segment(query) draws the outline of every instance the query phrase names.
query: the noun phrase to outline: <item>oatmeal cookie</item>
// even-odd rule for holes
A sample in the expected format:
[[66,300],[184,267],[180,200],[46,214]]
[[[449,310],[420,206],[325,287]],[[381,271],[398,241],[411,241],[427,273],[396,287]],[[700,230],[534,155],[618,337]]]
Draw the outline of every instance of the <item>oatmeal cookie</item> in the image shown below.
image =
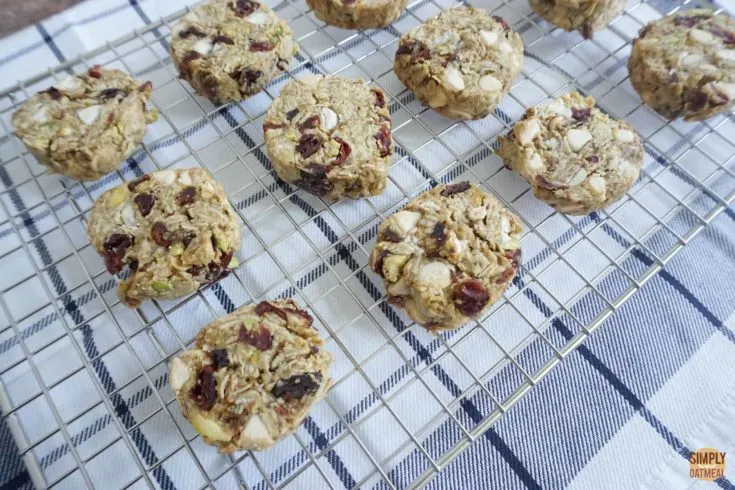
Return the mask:
[[174,299],[196,291],[200,286],[224,277],[237,265],[237,259],[233,256],[240,246],[240,229],[237,218],[228,201],[222,186],[208,176],[204,169],[192,168],[180,170],[161,170],[106,191],[95,201],[88,224],[88,231],[92,245],[103,256],[108,273],[117,274],[127,265],[130,270],[130,276],[119,284],[118,293],[121,300],[130,307],[137,307],[143,299]]
[[385,27],[399,17],[406,7],[408,0],[307,0],[307,4],[311,7],[317,17],[328,24],[345,29],[365,29]]
[[592,38],[593,33],[604,28],[624,10],[627,0],[529,0],[532,9],[540,16],[554,25],[567,31],[578,30],[586,40]]
[[222,103],[244,99],[260,91],[274,78],[283,71],[287,70],[291,60],[298,50],[290,28],[269,7],[253,0],[209,0],[193,9],[174,26],[170,46],[171,56],[182,78],[189,82],[198,93],[216,103]]
[[573,215],[582,215],[607,206],[620,198],[638,178],[644,157],[644,149],[639,137],[626,122],[613,119],[595,107],[595,100],[591,97],[585,97],[575,91],[547,102],[536,108],[531,108],[506,136],[499,139],[500,144],[498,154],[510,168],[517,172],[529,182],[536,197],[563,213]]
[[634,42],[628,65],[631,82],[643,101],[662,116],[671,119],[681,117],[689,121],[699,121],[730,109],[735,101],[735,20],[723,14],[714,14],[711,10],[695,9],[679,12],[650,23],[642,28]]
[[152,90],[152,83],[134,79],[124,72],[114,69],[103,69],[97,64],[87,72],[67,77],[55,83],[51,87],[32,96],[13,114],[12,121],[17,135],[38,161],[52,171],[82,181],[94,181],[113,171],[130,155],[143,139],[147,124],[155,120],[158,113],[145,109]]
[[330,353],[323,349],[323,341],[312,324],[312,317],[290,300],[276,300],[243,307],[207,325],[197,336],[196,349],[188,350],[172,360],[169,371],[169,383],[175,394],[183,414],[208,444],[216,445],[223,454],[238,450],[262,450],[270,447],[297,428],[306,416],[310,408],[324,397],[332,383],[329,372],[333,359]]
[[493,197],[466,181],[454,184],[440,185],[416,197],[401,210],[388,217],[379,227],[377,240],[370,257],[370,268],[383,278],[390,303],[405,308],[411,318],[432,332],[457,328],[482,313],[485,309],[498,300],[515,275],[521,258],[520,242],[522,226],[518,218]]
[[370,88],[359,80],[350,80],[334,76],[311,76],[292,82],[284,88],[266,113],[263,130],[269,156],[280,178],[324,199],[356,198],[381,194],[385,188],[393,147],[390,116],[383,91],[378,88]]
[[520,36],[500,17],[487,15],[484,10],[468,7],[457,7],[443,12],[437,17],[427,21],[401,36],[394,63],[394,70],[399,79],[412,91],[422,103],[453,119],[479,119],[488,115],[508,91],[513,80],[521,70],[523,62],[523,45]]

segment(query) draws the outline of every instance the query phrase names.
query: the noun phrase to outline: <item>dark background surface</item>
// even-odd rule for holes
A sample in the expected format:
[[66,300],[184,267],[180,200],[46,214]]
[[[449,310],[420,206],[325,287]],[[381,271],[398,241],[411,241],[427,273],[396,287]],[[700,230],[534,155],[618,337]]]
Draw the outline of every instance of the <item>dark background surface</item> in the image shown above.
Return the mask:
[[80,0],[0,0],[0,38],[5,37],[14,32],[19,30],[28,25],[46,18],[71,6],[80,2]]

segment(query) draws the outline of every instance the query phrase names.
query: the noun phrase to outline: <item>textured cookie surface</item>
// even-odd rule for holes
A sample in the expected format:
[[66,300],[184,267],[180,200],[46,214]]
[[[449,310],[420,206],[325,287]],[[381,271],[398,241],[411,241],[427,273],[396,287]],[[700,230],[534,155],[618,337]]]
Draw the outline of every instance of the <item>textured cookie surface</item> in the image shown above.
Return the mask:
[[484,10],[468,7],[459,7],[444,11],[437,17],[427,21],[401,36],[394,63],[394,69],[397,76],[424,104],[451,118],[458,119],[477,119],[487,116],[508,91],[513,80],[521,70],[523,62],[523,46],[520,36],[509,28],[508,24],[501,18],[488,16]]
[[312,324],[312,317],[290,300],[278,300],[242,307],[206,326],[197,336],[196,349],[188,350],[172,360],[170,365],[169,382],[175,393],[183,414],[208,443],[218,446],[221,452],[228,453],[237,450],[259,450],[266,449],[298,427],[313,405],[324,397],[331,383],[329,370],[333,360],[331,354],[322,349],[323,341]]
[[445,330],[459,327],[478,315],[499,298],[515,275],[521,258],[520,241],[522,227],[517,217],[504,207],[493,197],[466,181],[455,184],[441,185],[416,197],[401,210],[388,217],[380,226],[376,243],[371,253],[370,262],[371,269],[382,277],[391,303],[405,308],[410,318],[432,331]]
[[98,198],[93,207],[88,226],[90,240],[96,250],[103,256],[108,273],[116,274],[128,265],[130,276],[119,284],[118,294],[121,300],[133,308],[146,298],[174,299],[195,291],[200,286],[226,276],[237,263],[233,256],[240,244],[240,227],[222,186],[209,177],[203,169],[193,168],[181,170],[164,170],[156,172],[107,191]]
[[672,119],[682,117],[686,120],[702,120],[731,108],[735,99],[735,20],[723,14],[714,15],[712,11],[699,9],[678,12],[650,23],[642,29],[634,42],[628,65],[631,82],[643,101],[664,117]]
[[316,16],[328,24],[346,29],[364,29],[385,27],[397,18],[405,10],[408,0],[307,0],[309,7],[313,9]]
[[612,119],[595,107],[595,99],[573,92],[543,104],[537,108],[531,108],[506,136],[500,139],[499,155],[510,168],[517,172],[528,181],[537,197],[563,213],[577,215],[605,207],[620,198],[638,178],[643,161],[643,147],[639,137],[626,122]]
[[626,4],[626,0],[529,0],[530,5],[537,14],[556,26],[568,31],[578,30],[587,39],[591,38],[594,32],[602,29],[622,12]]
[[240,100],[261,91],[273,78],[288,68],[290,61],[299,48],[293,40],[291,28],[268,7],[253,0],[208,0],[185,15],[173,29],[170,49],[172,58],[181,76],[190,83],[197,93],[217,103]]
[[328,199],[353,198],[378,195],[384,191],[393,147],[390,116],[382,90],[368,87],[361,80],[350,80],[334,76],[311,76],[289,83],[274,101],[266,114],[263,128],[269,156],[280,178],[318,196]]
[[45,90],[34,95],[26,101],[11,118],[18,136],[40,163],[45,165],[52,171],[80,180],[90,181],[96,180],[113,171],[129,156],[140,143],[145,133],[146,124],[156,119],[156,113],[145,110],[152,88],[151,83],[137,80],[118,70],[106,70],[96,66],[85,73],[66,77]]

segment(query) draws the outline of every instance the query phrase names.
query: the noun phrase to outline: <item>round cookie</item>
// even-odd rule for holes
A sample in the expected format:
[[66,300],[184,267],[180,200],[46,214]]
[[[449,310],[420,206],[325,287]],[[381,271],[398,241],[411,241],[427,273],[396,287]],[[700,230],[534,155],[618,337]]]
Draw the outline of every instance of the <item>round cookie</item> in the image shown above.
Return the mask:
[[408,0],[307,0],[307,3],[317,17],[328,24],[345,29],[365,29],[385,27],[399,17],[406,7]]
[[196,291],[200,286],[224,277],[238,264],[234,254],[240,246],[240,229],[236,215],[229,204],[223,188],[201,168],[178,170],[161,170],[106,191],[95,201],[88,224],[88,232],[92,245],[103,257],[108,273],[117,274],[127,265],[131,271],[129,277],[121,282],[118,289],[119,298],[130,307],[137,307],[143,299],[174,299]]
[[556,26],[567,31],[578,30],[585,39],[592,39],[593,33],[604,28],[623,11],[626,5],[626,0],[528,0],[535,13]]
[[312,324],[312,317],[290,300],[276,300],[242,307],[206,326],[197,336],[196,349],[188,350],[172,360],[169,371],[169,383],[175,394],[183,414],[207,443],[218,446],[221,454],[239,450],[262,450],[270,447],[299,426],[312,406],[323,398],[331,385],[329,370],[333,361],[331,354],[323,349],[323,341]]
[[13,114],[12,121],[17,135],[38,161],[53,171],[82,181],[94,181],[113,171],[130,155],[143,139],[147,124],[156,120],[157,111],[146,111],[146,105],[152,90],[152,83],[138,80],[119,70],[105,70],[96,65],[85,73],[67,77],[55,83],[51,87],[32,96]]
[[287,69],[298,48],[293,38],[291,28],[268,7],[253,0],[210,0],[194,8],[173,27],[170,48],[171,56],[182,78],[189,82],[196,92],[216,103],[242,100],[260,91],[276,76]]
[[274,101],[265,116],[263,130],[269,156],[280,178],[324,199],[356,198],[379,195],[385,188],[393,148],[390,116],[382,89],[367,87],[362,81],[322,75],[306,77],[288,84]]
[[523,45],[520,36],[509,28],[508,24],[500,17],[489,17],[484,10],[469,7],[458,7],[442,12],[439,16],[427,21],[401,36],[394,63],[394,70],[399,79],[412,91],[422,103],[453,119],[478,119],[487,116],[508,91],[513,80],[521,70],[523,62]]
[[735,101],[735,20],[723,14],[714,14],[711,10],[695,9],[679,12],[650,23],[642,29],[634,42],[628,65],[631,82],[643,101],[662,116],[671,119],[682,117],[688,121],[699,121],[730,109]]
[[595,107],[595,100],[591,97],[584,97],[575,91],[547,102],[536,108],[531,108],[506,136],[499,139],[500,144],[498,154],[510,168],[517,172],[529,182],[536,197],[563,213],[573,215],[584,215],[594,210],[604,208],[621,197],[638,178],[643,161],[644,148],[637,134],[626,122],[612,119]]
[[387,218],[379,227],[377,240],[370,257],[370,268],[383,278],[390,304],[404,307],[411,318],[432,332],[457,328],[482,313],[485,309],[498,300],[515,275],[521,258],[520,242],[522,226],[518,218],[493,197],[466,181],[454,184],[437,186],[412,200],[400,211]]

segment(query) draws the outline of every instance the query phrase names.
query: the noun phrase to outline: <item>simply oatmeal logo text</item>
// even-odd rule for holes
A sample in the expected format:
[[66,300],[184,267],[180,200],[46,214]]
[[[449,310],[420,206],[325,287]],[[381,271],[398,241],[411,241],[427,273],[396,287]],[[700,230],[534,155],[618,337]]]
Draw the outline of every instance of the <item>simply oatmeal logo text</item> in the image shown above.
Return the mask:
[[690,477],[708,481],[712,481],[724,476],[725,468],[725,461],[726,453],[712,448],[701,448],[691,454],[689,461],[690,473]]

